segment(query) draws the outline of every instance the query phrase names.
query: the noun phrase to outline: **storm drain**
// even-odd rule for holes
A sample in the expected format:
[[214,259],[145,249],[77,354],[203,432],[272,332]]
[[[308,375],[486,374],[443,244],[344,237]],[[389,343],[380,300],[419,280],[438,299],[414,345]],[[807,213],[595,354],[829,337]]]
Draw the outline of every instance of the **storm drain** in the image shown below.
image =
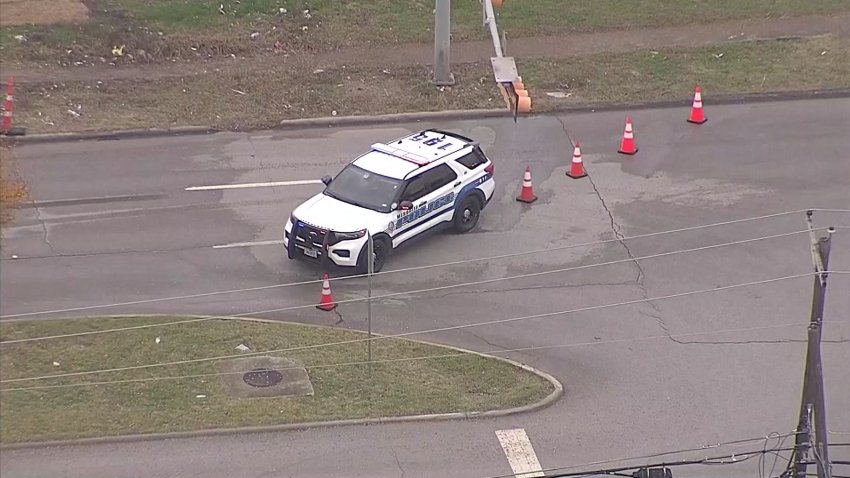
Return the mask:
[[283,379],[283,374],[275,370],[264,368],[258,368],[243,374],[243,381],[250,386],[260,388],[273,386],[279,384]]
[[232,397],[241,399],[292,396],[312,396],[314,392],[310,378],[303,364],[293,359],[271,356],[258,356],[254,357],[244,357],[218,362],[215,367],[222,373],[221,380],[228,395]]

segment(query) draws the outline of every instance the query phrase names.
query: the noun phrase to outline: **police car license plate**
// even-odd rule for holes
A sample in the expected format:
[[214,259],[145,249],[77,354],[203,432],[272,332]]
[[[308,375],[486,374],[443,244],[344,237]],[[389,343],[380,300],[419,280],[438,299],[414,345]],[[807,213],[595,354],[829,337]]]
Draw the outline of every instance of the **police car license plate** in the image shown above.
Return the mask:
[[313,258],[317,258],[318,256],[318,251],[313,249],[305,248],[304,250],[304,254],[308,256]]

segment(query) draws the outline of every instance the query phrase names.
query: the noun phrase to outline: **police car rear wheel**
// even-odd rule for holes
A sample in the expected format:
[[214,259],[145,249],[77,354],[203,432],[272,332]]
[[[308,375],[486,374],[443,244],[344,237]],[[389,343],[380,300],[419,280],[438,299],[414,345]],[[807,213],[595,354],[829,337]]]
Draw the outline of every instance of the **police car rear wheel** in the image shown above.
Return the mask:
[[470,231],[476,226],[480,216],[480,204],[476,197],[467,197],[461,204],[455,214],[454,225],[457,232],[464,233]]

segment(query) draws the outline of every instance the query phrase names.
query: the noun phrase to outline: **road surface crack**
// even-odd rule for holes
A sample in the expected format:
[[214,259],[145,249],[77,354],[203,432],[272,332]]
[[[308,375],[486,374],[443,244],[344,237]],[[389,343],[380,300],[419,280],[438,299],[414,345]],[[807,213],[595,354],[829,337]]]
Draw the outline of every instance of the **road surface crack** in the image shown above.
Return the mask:
[[[671,336],[668,326],[662,316],[662,313],[656,304],[649,300],[650,297],[645,286],[645,282],[646,275],[642,266],[625,241],[625,237],[622,233],[622,227],[616,220],[611,209],[605,201],[590,172],[586,170],[587,177],[593,189],[608,217],[610,222],[610,227],[615,236],[637,268],[637,276],[634,281],[635,285],[640,289],[641,294],[645,301],[653,310],[656,314],[651,314],[640,312],[642,314],[654,318],[665,335],[672,341],[681,344],[684,342],[679,341]],[[574,144],[569,135],[566,125],[562,119],[556,115],[555,116],[561,125],[564,132],[571,144]]]
[[[671,335],[668,325],[660,315],[656,315],[640,311],[641,315],[655,319],[659,326],[670,340],[681,345],[739,345],[762,344],[806,343],[807,339],[788,339],[766,340],[757,339],[755,340],[740,340],[718,341],[689,341],[681,340]],[[850,339],[831,339],[829,340],[822,340],[823,343],[828,343],[837,344],[850,342]],[[655,308],[656,312],[659,309]]]
[[472,331],[467,329],[465,332],[482,341],[488,345],[492,347],[499,348],[499,349],[508,350],[512,347],[495,343]]
[[437,294],[427,297],[411,297],[412,300],[429,300],[461,295],[484,294],[511,292],[518,292],[540,290],[563,289],[602,286],[630,286],[634,283],[631,281],[572,284],[546,285],[508,288],[494,289],[472,289],[460,291],[445,292],[441,294]]
[[[657,314],[653,314],[642,311],[639,311],[639,315],[640,314],[647,317],[653,318],[661,329],[666,337],[675,343],[684,345],[692,342],[687,342],[681,341],[671,335],[669,327],[661,315],[660,311],[655,304],[648,301],[647,302]],[[642,286],[640,290],[644,291],[644,298],[648,298],[645,293],[645,291]]]
[[[756,340],[734,341],[683,341],[677,343],[688,345],[739,345],[762,344],[775,344],[798,343],[807,343],[807,339],[784,339],[780,340]],[[821,343],[839,344],[846,343],[850,343],[850,339],[843,339],[841,340],[822,340]]]
[[630,249],[625,240],[625,236],[621,232],[622,228],[616,221],[611,210],[605,201],[589,172],[586,172],[588,179],[602,206],[609,218],[612,231],[619,242],[625,250],[630,259],[634,262],[638,272],[635,281],[637,285],[642,286],[645,275],[643,268]]
[[[625,240],[625,236],[621,233],[622,227],[615,219],[612,211],[604,199],[599,189],[595,183],[589,171],[585,167],[585,172],[590,183],[609,219],[611,229],[618,241],[625,250],[629,258],[633,260],[637,268],[637,276],[635,282],[641,287],[645,275],[642,267],[630,249]],[[556,115],[555,117],[559,122],[570,144],[575,146],[568,132],[566,125],[562,119]]]
[[56,251],[56,250],[50,241],[48,227],[47,229],[46,221],[41,217],[41,213],[40,209],[35,201],[31,197],[30,201],[35,212],[37,221],[41,226],[43,235],[42,236],[43,241],[48,247],[51,252],[54,256],[62,256],[64,255]]
[[338,316],[338,320],[334,323],[334,327],[335,326],[342,324],[344,322],[344,318],[341,312],[338,311],[338,309],[334,309],[333,312]]
[[393,456],[400,471],[400,478],[403,478],[405,474],[405,471],[402,466],[399,459],[394,447],[391,447],[391,449]]

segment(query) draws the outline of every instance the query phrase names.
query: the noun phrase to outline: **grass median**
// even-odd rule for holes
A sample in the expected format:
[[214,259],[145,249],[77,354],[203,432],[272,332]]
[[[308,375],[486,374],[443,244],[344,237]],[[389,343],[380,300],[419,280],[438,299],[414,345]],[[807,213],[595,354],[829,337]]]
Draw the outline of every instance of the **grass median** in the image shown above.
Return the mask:
[[[298,118],[483,108],[505,108],[494,86],[489,63],[453,65],[457,83],[453,88],[436,88],[430,81],[430,73],[426,67],[398,67],[389,70],[353,67],[315,72],[309,68],[295,69],[282,65],[246,65],[176,78],[26,84],[19,86],[20,105],[15,117],[33,133],[195,125],[231,129],[273,128],[282,120]],[[723,95],[840,88],[850,87],[845,68],[850,62],[850,37],[823,37],[814,39],[733,43],[724,46],[583,56],[567,59],[519,59],[519,67],[538,113],[562,105],[579,106],[610,103],[627,103],[661,100],[690,100],[694,85],[701,84],[708,105],[713,97]]]
[[[86,0],[87,9],[74,10],[77,22],[48,23],[64,19],[75,0],[65,0],[66,8],[43,8],[52,4],[43,0],[18,0],[5,6],[17,9],[0,31],[0,43],[6,61],[76,64],[96,63],[99,57],[111,58],[111,48],[125,45],[127,52],[146,61],[166,61],[176,58],[202,58],[232,55],[249,55],[270,49],[325,51],[353,45],[371,45],[385,47],[389,44],[429,42],[433,40],[433,1],[399,0],[342,1],[334,0],[249,0],[212,2],[208,0]],[[544,0],[522,1],[507,0],[499,12],[499,24],[512,38],[528,36],[707,23],[724,20],[831,14],[850,10],[845,0],[717,0],[707,1],[646,0],[631,3],[620,0]],[[452,28],[455,41],[487,38],[488,33],[481,23],[481,5],[477,0],[452,1]],[[16,24],[25,20],[44,25]]]
[[[308,346],[363,339],[365,334],[323,327],[229,319],[213,319],[181,324],[28,342],[15,342],[0,344],[0,360],[3,384],[0,394],[0,442],[7,443],[159,432],[167,432],[432,413],[483,411],[531,404],[551,394],[554,389],[549,381],[507,362],[397,338],[373,340],[373,364],[371,373],[366,365],[367,350],[365,341],[315,348]],[[247,371],[221,372],[228,360],[191,362],[199,358],[229,356],[239,360],[256,352],[296,348],[300,350],[268,354],[293,360],[305,368],[314,394],[283,397],[239,398],[232,395],[225,379]],[[115,317],[0,323],[0,338],[4,341],[96,331],[118,327],[161,324],[193,318],[177,317]],[[186,364],[43,380],[11,381],[15,379],[189,360]],[[63,387],[29,390],[8,390],[54,385]],[[96,385],[74,386],[83,383],[118,381]],[[241,345],[247,346],[250,351],[235,350]]]

